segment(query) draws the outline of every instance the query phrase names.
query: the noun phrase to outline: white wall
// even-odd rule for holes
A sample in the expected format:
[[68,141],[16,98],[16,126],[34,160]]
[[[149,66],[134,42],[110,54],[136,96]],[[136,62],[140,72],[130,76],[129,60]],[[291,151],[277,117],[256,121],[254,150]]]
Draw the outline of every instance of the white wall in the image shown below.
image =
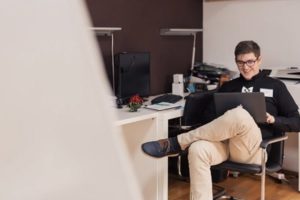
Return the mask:
[[31,0],[24,1],[14,0],[3,0],[0,4],[0,22],[1,26],[0,43],[0,166],[0,200],[94,200],[105,199],[118,200],[123,199],[130,200],[134,199],[138,200],[142,199],[138,190],[133,173],[128,164],[128,157],[119,133],[114,127],[115,114],[109,101],[110,94],[107,81],[104,75],[103,63],[93,34],[89,29],[90,23],[82,0],[45,0],[41,1]]
[[300,26],[299,24],[300,16],[299,10],[300,6],[300,0],[205,0],[204,5],[203,29],[204,29],[203,61],[220,64],[235,70],[234,56],[233,52],[237,43],[242,40],[254,40],[261,46],[263,62],[261,67],[268,68],[278,68],[296,66],[300,66]]

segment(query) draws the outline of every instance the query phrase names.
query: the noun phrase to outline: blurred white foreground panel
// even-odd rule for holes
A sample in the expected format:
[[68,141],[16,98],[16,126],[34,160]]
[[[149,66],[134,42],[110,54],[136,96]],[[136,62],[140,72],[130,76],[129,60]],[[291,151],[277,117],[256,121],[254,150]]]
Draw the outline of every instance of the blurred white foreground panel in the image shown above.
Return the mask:
[[84,2],[77,0],[28,0],[24,1],[10,0],[2,0],[0,4],[0,22],[1,26],[0,41],[0,165],[0,200],[141,200],[138,186],[135,181],[122,140],[118,137],[117,130],[113,129],[114,113],[110,102],[110,93],[107,81],[104,75],[103,63],[93,34],[90,29],[90,23]]

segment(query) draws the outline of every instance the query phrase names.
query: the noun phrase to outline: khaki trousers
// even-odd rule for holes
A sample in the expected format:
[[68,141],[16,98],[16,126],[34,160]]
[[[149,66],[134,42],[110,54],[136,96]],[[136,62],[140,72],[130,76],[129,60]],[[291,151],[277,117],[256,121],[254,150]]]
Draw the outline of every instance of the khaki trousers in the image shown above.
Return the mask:
[[211,177],[210,166],[218,164],[228,159],[234,161],[244,163],[258,164],[261,163],[261,151],[259,150],[259,146],[262,140],[261,132],[254,120],[248,112],[240,106],[228,111],[218,118],[207,124],[189,132],[177,136],[180,145],[183,150],[189,147],[189,151],[188,155],[190,174],[191,185],[190,192],[190,200],[213,200],[212,187],[212,181]]

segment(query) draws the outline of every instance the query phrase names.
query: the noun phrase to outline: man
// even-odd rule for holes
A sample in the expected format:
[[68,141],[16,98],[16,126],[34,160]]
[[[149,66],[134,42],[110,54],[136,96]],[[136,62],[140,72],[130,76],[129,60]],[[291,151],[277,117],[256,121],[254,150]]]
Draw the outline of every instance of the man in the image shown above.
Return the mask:
[[249,113],[240,106],[225,112],[225,114],[202,126],[189,132],[170,138],[144,143],[142,146],[143,151],[147,154],[154,157],[162,157],[177,154],[188,147],[188,152],[191,186],[191,200],[213,200],[212,185],[210,170],[210,166],[218,164],[228,159],[242,163],[257,164],[261,164],[261,153],[259,146],[263,138],[267,138],[273,135],[286,131],[300,131],[300,118],[297,105],[288,91],[285,85],[280,81],[269,77],[260,71],[261,58],[259,45],[253,41],[242,41],[235,47],[235,60],[240,73],[240,77],[223,84],[218,92],[263,92],[266,100],[266,124],[261,125],[257,125]]

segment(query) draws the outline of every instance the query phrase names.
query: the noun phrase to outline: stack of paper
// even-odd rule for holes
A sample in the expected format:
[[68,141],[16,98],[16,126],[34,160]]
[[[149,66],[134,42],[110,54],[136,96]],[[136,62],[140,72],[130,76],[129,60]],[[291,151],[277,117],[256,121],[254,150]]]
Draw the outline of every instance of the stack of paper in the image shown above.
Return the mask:
[[156,110],[164,110],[174,108],[179,108],[182,106],[180,105],[166,102],[161,102],[159,103],[145,106],[145,108]]

